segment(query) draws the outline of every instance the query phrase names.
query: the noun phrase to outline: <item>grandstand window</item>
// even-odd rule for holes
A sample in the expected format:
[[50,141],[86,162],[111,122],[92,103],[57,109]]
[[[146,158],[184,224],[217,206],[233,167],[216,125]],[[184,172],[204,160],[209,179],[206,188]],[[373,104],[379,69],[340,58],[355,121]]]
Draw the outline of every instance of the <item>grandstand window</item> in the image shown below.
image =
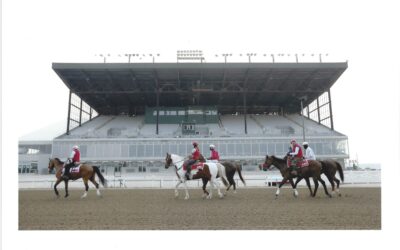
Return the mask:
[[137,157],[137,149],[136,145],[129,145],[129,157]]
[[234,155],[236,154],[235,149],[235,145],[232,143],[228,143],[227,146],[227,154],[230,155]]
[[252,154],[252,144],[246,143],[247,144],[243,144],[243,154],[247,156],[251,156]]
[[268,155],[272,155],[277,153],[276,152],[275,143],[269,143],[267,144],[268,146],[267,151],[266,151]]
[[178,155],[184,156],[188,155],[187,150],[187,146],[184,144],[183,143],[179,143],[178,148]]
[[102,144],[96,144],[95,149],[95,153],[97,157],[102,157],[104,156],[104,152],[103,148],[104,148]]
[[164,153],[170,153],[170,154],[175,152],[171,152],[169,149],[169,148],[168,144],[164,143],[162,144],[161,145],[161,151]]
[[287,151],[284,146],[285,146],[285,143],[276,143],[276,154],[279,155],[285,154]]
[[153,145],[154,144],[146,144],[145,147],[145,156],[148,157],[152,157],[154,156]]
[[238,143],[237,145],[236,143],[236,154],[239,155],[244,155],[243,145],[242,143]]
[[154,156],[157,157],[163,157],[166,153],[167,152],[163,152],[161,149],[161,145],[157,143],[155,143],[154,146]]
[[259,150],[260,155],[264,155],[268,154],[268,148],[266,143],[260,143]]
[[79,151],[80,149],[81,157],[87,157],[87,145],[81,145]]
[[143,144],[139,144],[138,146],[137,144],[137,156],[139,157],[143,157],[147,156],[145,154],[145,146]]
[[178,113],[179,116],[184,116],[185,115],[185,111],[183,110],[179,110]]
[[323,153],[324,155],[331,154],[332,154],[332,143],[330,142],[325,143],[321,144],[323,145]]
[[177,144],[173,144],[169,145],[169,147],[170,151],[168,151],[173,153],[178,151],[177,146]]
[[129,157],[129,149],[128,145],[121,145],[121,157]]
[[323,153],[322,143],[316,143],[315,148],[315,154],[318,155],[318,154],[320,155],[324,154]]
[[220,154],[221,155],[227,155],[227,145],[224,143],[219,143],[219,148],[218,146],[217,150]]

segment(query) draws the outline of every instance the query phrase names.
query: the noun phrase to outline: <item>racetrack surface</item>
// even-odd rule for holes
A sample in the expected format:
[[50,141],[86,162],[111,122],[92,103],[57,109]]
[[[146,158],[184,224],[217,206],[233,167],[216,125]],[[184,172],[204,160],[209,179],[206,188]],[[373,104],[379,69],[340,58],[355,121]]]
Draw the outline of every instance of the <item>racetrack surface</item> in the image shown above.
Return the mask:
[[[278,199],[274,200],[276,188],[241,188],[235,195],[231,190],[224,199],[219,199],[215,192],[212,200],[202,199],[202,191],[198,189],[189,189],[191,196],[189,200],[184,200],[182,189],[178,198],[174,198],[174,191],[170,189],[102,189],[103,198],[98,198],[95,191],[91,189],[86,199],[79,199],[84,190],[78,189],[70,190],[70,197],[56,199],[53,190],[19,190],[19,230],[26,230],[271,230],[312,229],[316,230],[335,229],[366,229],[381,230],[381,188],[372,187],[358,188],[341,188],[342,197],[327,198],[320,188],[316,198],[308,197],[308,190],[304,188],[298,189],[300,194],[298,198],[293,197],[291,189],[283,188]],[[61,196],[65,192],[61,189]]]

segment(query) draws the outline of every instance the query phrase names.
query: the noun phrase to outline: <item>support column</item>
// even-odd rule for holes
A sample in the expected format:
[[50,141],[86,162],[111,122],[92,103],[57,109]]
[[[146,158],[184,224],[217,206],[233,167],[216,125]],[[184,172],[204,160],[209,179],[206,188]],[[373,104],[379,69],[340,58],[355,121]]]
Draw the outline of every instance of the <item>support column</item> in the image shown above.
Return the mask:
[[244,122],[245,130],[245,134],[247,134],[247,105],[246,102],[247,102],[246,98],[247,100],[246,95],[246,91],[244,91],[243,99],[244,115]]
[[329,106],[330,116],[331,130],[334,130],[333,119],[332,107],[331,100],[330,89],[328,90]]
[[319,97],[317,97],[317,111],[318,119],[318,123],[321,124],[320,115],[320,108],[319,101]]
[[81,126],[82,122],[82,107],[83,101],[80,97],[80,109],[79,122],[79,126]]
[[159,94],[160,96],[159,89],[159,84],[157,79],[156,84],[156,107],[157,111],[156,116],[156,133],[158,136],[159,132]]
[[72,93],[70,89],[69,95],[68,110],[67,125],[67,129],[66,134],[69,135],[70,121],[71,107],[71,103]]

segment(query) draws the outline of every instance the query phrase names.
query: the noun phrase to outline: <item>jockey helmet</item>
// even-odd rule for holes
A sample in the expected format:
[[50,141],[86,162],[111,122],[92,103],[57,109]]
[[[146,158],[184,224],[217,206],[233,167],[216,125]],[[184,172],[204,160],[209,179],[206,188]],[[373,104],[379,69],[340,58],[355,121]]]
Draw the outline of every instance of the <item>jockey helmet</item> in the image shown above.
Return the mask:
[[308,145],[308,142],[303,142],[303,146],[306,145]]
[[76,145],[75,145],[71,148],[75,149],[79,149],[80,148]]
[[193,147],[194,146],[198,146],[198,143],[196,142],[192,142]]
[[292,143],[294,143],[292,142],[296,143],[296,141],[297,140],[293,139],[289,142]]
[[210,147],[210,149],[215,149],[215,145],[212,144],[208,147]]

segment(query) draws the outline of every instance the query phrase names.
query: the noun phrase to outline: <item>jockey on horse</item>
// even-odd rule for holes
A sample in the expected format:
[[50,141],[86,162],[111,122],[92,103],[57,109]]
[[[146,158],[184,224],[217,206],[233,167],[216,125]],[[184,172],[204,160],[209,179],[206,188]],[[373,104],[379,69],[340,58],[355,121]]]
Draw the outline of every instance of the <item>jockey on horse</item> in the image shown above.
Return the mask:
[[80,153],[79,148],[76,144],[74,147],[73,145],[72,151],[69,158],[67,159],[67,163],[65,166],[64,173],[62,177],[64,180],[68,180],[70,178],[69,174],[71,166],[72,167],[73,167],[77,166],[75,165],[80,163]]
[[296,139],[292,139],[291,142],[291,152],[290,150],[287,154],[288,157],[289,155],[288,163],[288,167],[291,168],[291,174],[293,175],[297,175],[297,165],[302,163],[303,159],[303,153],[301,147],[295,140]]
[[197,142],[193,142],[192,144],[194,148],[193,149],[190,156],[189,155],[189,160],[187,160],[184,164],[185,167],[186,165],[186,172],[185,176],[187,180],[190,180],[191,178],[190,174],[192,165],[193,165],[199,160],[200,156],[200,151],[198,147],[198,143]]
[[213,162],[219,162],[220,159],[219,156],[218,152],[215,149],[215,145],[211,144],[209,147],[211,152],[211,156],[208,158],[207,159]]

